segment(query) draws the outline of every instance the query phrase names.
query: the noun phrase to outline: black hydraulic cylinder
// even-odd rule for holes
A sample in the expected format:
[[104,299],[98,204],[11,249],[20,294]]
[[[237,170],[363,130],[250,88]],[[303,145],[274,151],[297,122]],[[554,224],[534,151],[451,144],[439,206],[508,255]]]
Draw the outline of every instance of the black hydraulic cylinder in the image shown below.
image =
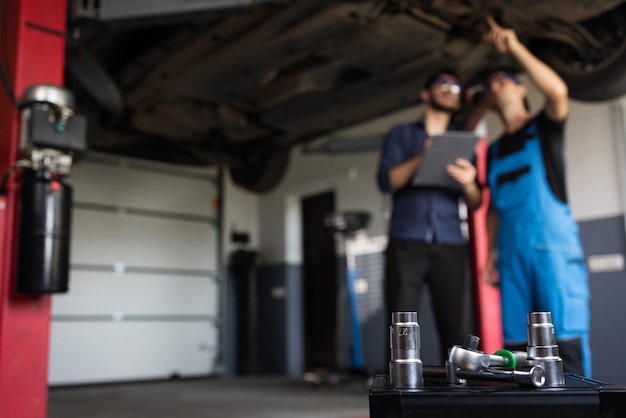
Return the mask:
[[68,291],[71,227],[72,197],[72,188],[61,181],[56,179],[50,179],[34,174],[25,178],[21,185],[20,206],[19,254],[17,274],[17,292],[22,293],[63,293]]

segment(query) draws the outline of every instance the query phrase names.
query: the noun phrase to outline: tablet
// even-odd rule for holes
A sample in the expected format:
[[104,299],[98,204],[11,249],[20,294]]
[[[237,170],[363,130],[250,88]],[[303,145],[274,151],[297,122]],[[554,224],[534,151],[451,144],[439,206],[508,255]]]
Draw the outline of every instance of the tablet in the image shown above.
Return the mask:
[[412,184],[420,186],[458,187],[458,183],[449,176],[446,171],[446,166],[453,163],[458,158],[462,158],[470,161],[474,161],[474,150],[478,139],[477,135],[469,131],[449,131],[444,134],[433,137],[431,145],[426,154],[420,168],[417,170],[412,179]]

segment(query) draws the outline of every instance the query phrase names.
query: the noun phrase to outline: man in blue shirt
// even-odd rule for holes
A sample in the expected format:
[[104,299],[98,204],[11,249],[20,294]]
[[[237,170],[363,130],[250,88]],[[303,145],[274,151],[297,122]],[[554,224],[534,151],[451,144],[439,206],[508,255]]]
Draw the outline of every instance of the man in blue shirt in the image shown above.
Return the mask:
[[393,311],[417,311],[423,285],[428,283],[439,337],[442,360],[447,359],[447,350],[454,345],[462,344],[467,333],[473,332],[473,299],[470,294],[471,284],[468,265],[469,247],[461,231],[460,200],[464,200],[469,210],[477,209],[482,200],[481,190],[476,181],[476,169],[470,161],[460,159],[447,167],[447,173],[459,184],[458,188],[416,186],[410,183],[412,178],[421,165],[433,137],[449,131],[453,115],[461,108],[462,83],[452,71],[442,70],[432,76],[426,81],[420,96],[425,106],[424,115],[420,120],[395,126],[385,137],[382,148],[377,178],[379,187],[382,191],[392,193],[393,206],[389,232],[389,243],[386,250],[385,283],[385,299],[389,320]]

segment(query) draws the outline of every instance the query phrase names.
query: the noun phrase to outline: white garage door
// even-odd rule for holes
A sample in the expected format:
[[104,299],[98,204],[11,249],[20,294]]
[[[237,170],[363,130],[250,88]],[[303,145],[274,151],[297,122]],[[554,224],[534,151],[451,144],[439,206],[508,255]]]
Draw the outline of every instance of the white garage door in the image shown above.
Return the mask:
[[78,163],[68,181],[74,187],[74,199],[71,251],[70,292],[53,296],[49,369],[50,385],[89,383],[205,375],[213,373],[219,353],[219,317],[218,213],[214,203],[218,192],[216,171],[196,171],[186,168],[97,155]]

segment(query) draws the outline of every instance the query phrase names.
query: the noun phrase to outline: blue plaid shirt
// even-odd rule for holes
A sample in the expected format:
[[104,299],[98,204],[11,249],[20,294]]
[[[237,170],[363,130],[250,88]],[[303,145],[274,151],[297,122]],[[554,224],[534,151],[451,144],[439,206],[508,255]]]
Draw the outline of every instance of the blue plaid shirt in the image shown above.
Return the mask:
[[[462,195],[460,189],[437,187],[422,187],[414,186],[409,183],[398,190],[392,191],[393,206],[388,238],[395,240],[458,245],[466,242],[461,231],[461,221],[459,215],[459,200]],[[402,124],[395,127],[384,137],[377,177],[379,189],[384,192],[392,192],[391,186],[389,182],[389,173],[391,169],[419,153],[428,137],[423,120],[415,122]]]

